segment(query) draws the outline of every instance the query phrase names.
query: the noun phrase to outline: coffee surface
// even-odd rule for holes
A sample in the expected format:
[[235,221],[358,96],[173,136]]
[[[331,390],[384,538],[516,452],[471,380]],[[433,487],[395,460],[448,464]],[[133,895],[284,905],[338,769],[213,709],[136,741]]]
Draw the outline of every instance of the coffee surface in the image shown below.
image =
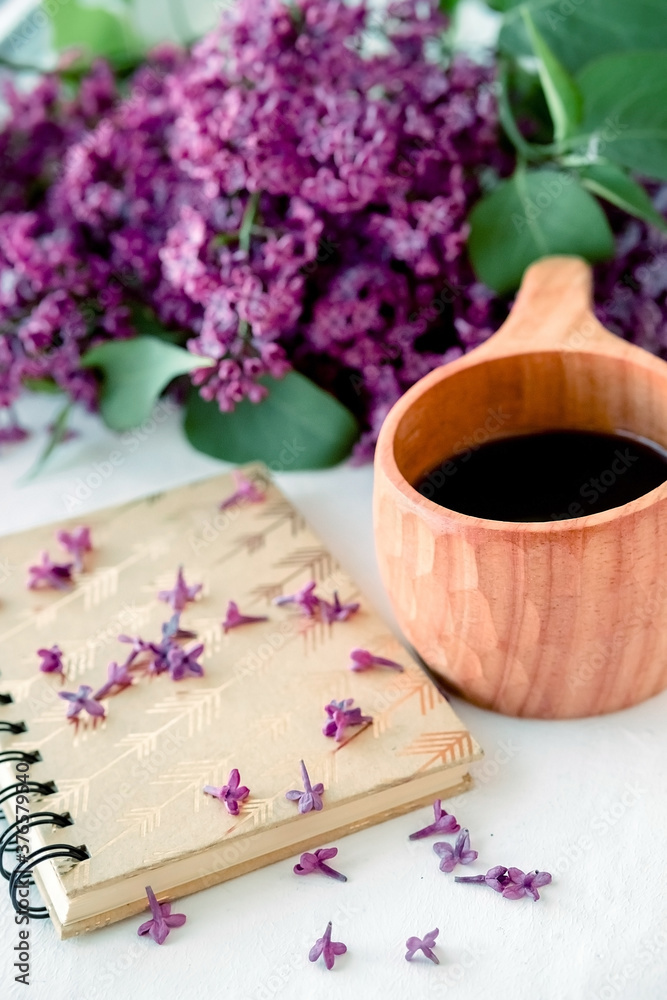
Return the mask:
[[584,431],[556,430],[492,440],[445,460],[414,485],[420,493],[441,506],[480,518],[516,522],[551,521],[585,516],[623,505],[647,493],[667,480],[667,453],[657,444],[622,433],[615,434]]

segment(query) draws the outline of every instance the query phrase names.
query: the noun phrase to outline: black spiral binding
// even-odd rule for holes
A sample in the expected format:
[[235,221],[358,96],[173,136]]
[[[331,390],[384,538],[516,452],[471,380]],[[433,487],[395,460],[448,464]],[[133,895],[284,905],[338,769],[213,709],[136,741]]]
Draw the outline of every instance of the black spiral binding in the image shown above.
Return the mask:
[[[31,919],[44,919],[49,917],[48,908],[25,905],[23,897],[19,899],[19,891],[33,884],[32,873],[36,866],[46,861],[54,861],[62,858],[82,861],[91,857],[85,846],[76,846],[65,844],[53,844],[38,849],[23,858],[10,873],[4,866],[4,855],[6,850],[17,849],[17,835],[35,826],[48,824],[52,826],[63,827],[72,825],[72,817],[67,813],[61,814],[45,811],[29,815],[10,824],[0,837],[0,873],[9,883],[9,896],[14,909],[19,913],[25,914]],[[55,793],[58,789],[53,781],[43,782],[28,780],[13,783],[0,790],[0,805],[19,794],[36,793],[44,797]],[[23,762],[31,764],[41,761],[41,755],[36,751],[31,752],[18,749],[8,749],[0,752],[0,764],[10,762]],[[25,723],[0,721],[0,732],[18,734],[28,731]],[[0,694],[0,705],[12,704],[13,700],[10,694]]]
[[77,861],[87,860],[90,856],[88,850],[82,845],[78,847],[66,844],[54,844],[35,850],[18,864],[11,874],[9,881],[9,893],[11,902],[15,910],[20,913],[25,914],[31,919],[44,919],[49,917],[48,909],[44,907],[23,906],[18,898],[18,890],[31,884],[28,877],[37,865],[46,861],[67,858]]
[[15,850],[18,842],[17,835],[23,835],[34,826],[43,825],[53,825],[61,828],[72,825],[73,821],[69,813],[62,814],[46,811],[31,814],[28,818],[17,819],[5,830],[0,838],[0,875],[8,881],[11,877],[11,872],[6,869],[4,863],[4,855],[6,850]]

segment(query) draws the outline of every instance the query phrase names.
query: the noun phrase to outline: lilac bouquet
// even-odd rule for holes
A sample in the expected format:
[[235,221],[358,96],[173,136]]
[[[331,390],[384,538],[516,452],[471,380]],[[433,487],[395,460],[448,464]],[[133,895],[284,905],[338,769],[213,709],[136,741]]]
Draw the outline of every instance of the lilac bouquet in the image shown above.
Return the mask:
[[[507,314],[507,300],[476,279],[466,247],[470,212],[487,190],[512,175],[517,156],[499,128],[494,63],[480,64],[447,52],[442,42],[446,22],[435,6],[411,0],[394,1],[383,15],[336,0],[238,0],[216,28],[188,51],[164,44],[122,81],[100,60],[82,75],[74,96],[55,73],[26,94],[7,86],[10,114],[0,134],[0,443],[24,437],[11,408],[23,388],[60,390],[68,400],[95,409],[117,430],[144,419],[159,393],[168,388],[186,403],[185,429],[193,445],[220,457],[275,459],[293,427],[283,424],[286,400],[307,446],[285,462],[290,468],[336,462],[354,445],[356,459],[370,458],[381,422],[394,401],[423,374],[484,342]],[[664,236],[612,209],[608,216],[619,237],[616,259],[598,271],[599,313],[615,330],[658,352],[667,350]],[[145,393],[128,393],[121,376],[128,369],[145,371]],[[366,52],[368,28],[384,38],[380,53]],[[659,210],[666,192],[655,187]]]

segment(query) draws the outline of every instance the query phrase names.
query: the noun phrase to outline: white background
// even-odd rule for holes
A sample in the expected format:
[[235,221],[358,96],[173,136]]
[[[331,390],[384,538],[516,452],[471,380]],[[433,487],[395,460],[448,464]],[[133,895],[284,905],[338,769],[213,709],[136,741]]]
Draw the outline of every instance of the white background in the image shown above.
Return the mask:
[[[222,997],[243,1000],[377,997],[392,1000],[450,997],[462,1000],[663,1000],[667,995],[667,924],[665,920],[667,789],[666,693],[636,708],[607,717],[567,722],[504,719],[455,699],[456,709],[486,750],[486,760],[475,766],[476,787],[447,806],[469,830],[480,859],[466,871],[482,872],[494,864],[550,870],[555,877],[538,902],[506,900],[484,886],[454,884],[453,876],[440,873],[431,840],[409,843],[407,834],[429,822],[429,808],[338,841],[337,867],[349,876],[346,884],[315,876],[297,878],[286,861],[184,899],[174,909],[187,914],[187,925],[173,931],[162,948],[136,934],[139,917],[80,938],[60,943],[49,921],[31,923],[32,970],[30,991],[13,983],[13,945],[18,941],[7,899],[0,897],[0,996],[27,996],[34,1000],[114,1000]],[[36,432],[29,442],[6,450],[1,463],[0,529],[4,533],[99,508],[220,472],[225,466],[193,452],[184,440],[177,416],[120,440],[89,416],[76,414],[80,437],[62,446],[40,477],[22,486],[17,481],[43,445],[43,430],[57,403],[27,396],[18,407],[22,421]],[[281,474],[276,479],[388,621],[393,620],[377,574],[372,538],[372,468],[341,467],[327,472]],[[349,947],[332,972],[307,962],[307,952],[332,918],[335,938]],[[74,511],[67,511],[66,498],[117,449],[123,461]],[[404,960],[406,938],[440,927],[437,950],[441,964]]]

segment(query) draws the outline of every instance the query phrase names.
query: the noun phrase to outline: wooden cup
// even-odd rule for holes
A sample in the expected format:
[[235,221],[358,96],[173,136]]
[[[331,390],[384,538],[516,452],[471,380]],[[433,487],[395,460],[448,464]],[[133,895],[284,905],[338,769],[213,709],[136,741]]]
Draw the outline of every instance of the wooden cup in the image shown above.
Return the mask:
[[591,313],[591,268],[577,257],[544,258],[528,269],[510,317],[493,337],[469,354],[426,375],[395,404],[382,427],[376,452],[374,506],[376,545],[382,577],[403,633],[429,666],[456,691],[481,706],[511,715],[545,718],[581,717],[614,711],[638,703],[667,687],[667,483],[623,506],[574,519],[533,523],[496,521],[466,515],[438,506],[412,486],[447,458],[491,439],[555,429],[582,429],[605,432],[627,431],[667,447],[667,363],[607,332]]

